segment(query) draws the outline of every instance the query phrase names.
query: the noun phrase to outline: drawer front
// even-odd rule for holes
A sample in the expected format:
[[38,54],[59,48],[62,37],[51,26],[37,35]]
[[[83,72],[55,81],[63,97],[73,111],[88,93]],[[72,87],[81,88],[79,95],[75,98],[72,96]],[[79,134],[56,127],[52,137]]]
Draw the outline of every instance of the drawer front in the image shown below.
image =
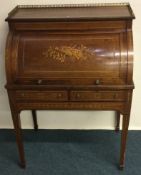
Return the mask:
[[79,31],[75,32],[71,31],[70,33],[60,32],[36,32],[22,32],[12,41],[16,51],[13,60],[12,67],[15,81],[21,83],[28,83],[42,79],[50,81],[51,79],[57,82],[59,80],[67,80],[71,84],[87,84],[94,85],[98,81],[102,84],[126,84],[127,58],[127,54],[121,54],[121,52],[125,50],[126,45],[124,44],[125,34],[124,32],[118,32],[112,33],[112,31],[107,33],[87,32],[83,32]]
[[126,99],[126,92],[120,92],[114,91],[116,92],[112,91],[114,92],[108,91],[102,91],[98,92],[88,91],[72,91],[70,95],[71,102],[72,101],[125,101]]
[[45,92],[37,91],[16,91],[16,99],[18,100],[33,101],[67,101],[68,99],[68,95],[66,91],[43,91]]

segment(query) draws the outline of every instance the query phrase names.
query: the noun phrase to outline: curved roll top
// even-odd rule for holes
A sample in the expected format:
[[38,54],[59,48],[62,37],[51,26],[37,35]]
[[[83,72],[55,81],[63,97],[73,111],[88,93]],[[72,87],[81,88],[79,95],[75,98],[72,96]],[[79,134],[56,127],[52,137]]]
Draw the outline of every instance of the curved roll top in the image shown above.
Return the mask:
[[[20,84],[25,85],[53,85],[76,86],[93,86],[98,85],[106,87],[116,85],[122,86],[131,85],[133,86],[132,75],[133,60],[132,27],[133,14],[128,5],[120,6],[112,6],[108,6],[82,7],[67,7],[68,12],[74,11],[78,8],[80,10],[81,8],[86,12],[79,16],[77,13],[75,17],[80,20],[76,21],[74,17],[71,18],[71,22],[66,19],[65,13],[66,9],[57,7],[35,8],[18,7],[9,15],[8,19],[10,27],[10,31],[8,36],[6,50],[6,62],[7,84],[10,85],[16,85]],[[64,17],[55,17],[53,14],[56,8],[57,8],[57,13]],[[42,19],[56,19],[56,22],[46,21]],[[85,19],[89,17],[90,20],[84,21],[81,19]],[[90,7],[93,13],[88,12]],[[52,16],[44,17],[48,14],[52,15]],[[98,14],[93,10],[98,10]],[[106,18],[103,13],[107,14]],[[108,7],[109,12],[106,11]],[[125,13],[118,13],[122,11]],[[34,14],[31,17],[30,14]],[[61,21],[57,20],[61,18]],[[103,11],[101,16],[101,12]]]

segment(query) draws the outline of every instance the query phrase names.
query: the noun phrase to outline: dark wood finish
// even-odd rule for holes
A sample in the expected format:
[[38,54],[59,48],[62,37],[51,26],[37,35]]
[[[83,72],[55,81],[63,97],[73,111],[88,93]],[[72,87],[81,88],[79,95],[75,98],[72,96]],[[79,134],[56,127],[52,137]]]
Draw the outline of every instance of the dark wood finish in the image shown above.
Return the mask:
[[120,129],[120,112],[118,110],[116,113],[116,126],[115,130],[117,133]]
[[124,167],[125,156],[126,144],[128,131],[129,121],[130,116],[129,115],[131,114],[124,114],[123,117],[123,122],[122,126],[123,124],[122,129],[121,141],[121,145],[120,160],[120,169],[123,169]]
[[5,20],[10,21],[56,21],[61,20],[65,21],[72,20],[79,20],[77,21],[84,20],[97,20],[95,19],[101,20],[109,18],[116,19],[122,19],[120,18],[127,19],[133,19],[134,15],[131,9],[129,4],[123,4],[122,6],[119,4],[95,4],[89,5],[61,5],[59,8],[58,4],[56,7],[51,5],[49,6],[41,6],[35,5],[33,9],[33,6],[23,6],[18,6],[13,10],[10,13],[7,19]]
[[15,97],[17,100],[18,101],[28,101],[26,100],[33,101],[67,101],[68,99],[68,93],[65,91],[43,91],[45,92],[39,91],[32,91],[28,90],[30,91],[16,91],[15,96]]
[[36,110],[32,110],[32,115],[33,119],[34,129],[36,132],[38,130],[38,126],[37,117]]
[[134,86],[132,78],[133,66],[132,24],[132,19],[134,19],[134,15],[129,4],[98,4],[94,5],[82,6],[83,5],[61,7],[43,6],[18,6],[11,12],[6,20],[9,24],[9,33],[7,38],[6,53],[6,70],[7,82],[6,86],[9,96],[9,101],[11,108],[12,115],[19,151],[21,166],[25,166],[24,152],[21,135],[20,119],[19,115],[22,110],[32,110],[34,129],[38,130],[36,110],[115,110],[117,113],[117,119],[116,130],[119,130],[120,114],[123,114],[123,121],[121,143],[120,168],[124,167],[126,142],[130,115],[131,102],[132,98],[132,93]]
[[16,140],[18,148],[20,159],[20,163],[19,163],[22,168],[25,168],[26,166],[25,158],[24,153],[24,148],[23,144],[22,135],[21,124],[20,115],[19,111],[16,110],[14,103],[14,100],[10,97],[12,97],[11,92],[8,92],[9,99],[11,111],[12,118],[15,131],[16,136]]

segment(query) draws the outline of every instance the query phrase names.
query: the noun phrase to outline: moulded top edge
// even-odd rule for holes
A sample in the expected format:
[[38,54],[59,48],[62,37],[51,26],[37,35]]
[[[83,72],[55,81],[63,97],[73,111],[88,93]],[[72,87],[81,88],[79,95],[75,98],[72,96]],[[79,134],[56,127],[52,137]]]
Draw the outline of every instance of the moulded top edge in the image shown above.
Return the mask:
[[43,20],[50,21],[63,20],[67,19],[68,21],[71,20],[95,20],[116,19],[134,19],[135,17],[133,12],[129,3],[97,3],[95,4],[72,4],[52,5],[19,5],[17,6],[11,11],[6,19],[6,21],[36,21]]

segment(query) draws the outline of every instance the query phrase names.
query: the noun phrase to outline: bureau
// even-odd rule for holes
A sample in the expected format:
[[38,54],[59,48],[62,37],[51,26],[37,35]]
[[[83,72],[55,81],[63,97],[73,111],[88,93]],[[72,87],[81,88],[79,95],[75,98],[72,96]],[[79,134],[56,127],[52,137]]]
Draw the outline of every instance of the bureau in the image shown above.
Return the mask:
[[120,114],[123,114],[122,123],[120,161],[119,165],[122,170],[124,166],[126,145],[132,97],[132,93],[134,86],[132,78],[133,66],[132,21],[135,17],[129,4],[111,4],[70,5],[30,6],[18,6],[10,12],[6,20],[9,25],[9,33],[7,38],[5,62],[6,64],[6,74],[7,80],[6,87],[8,94],[9,100],[16,137],[20,159],[20,163],[23,168],[26,165],[25,160],[20,121],[20,112],[23,110],[32,110],[35,131],[38,129],[36,110],[111,110],[115,111],[117,115],[116,120],[116,131],[119,131]]

